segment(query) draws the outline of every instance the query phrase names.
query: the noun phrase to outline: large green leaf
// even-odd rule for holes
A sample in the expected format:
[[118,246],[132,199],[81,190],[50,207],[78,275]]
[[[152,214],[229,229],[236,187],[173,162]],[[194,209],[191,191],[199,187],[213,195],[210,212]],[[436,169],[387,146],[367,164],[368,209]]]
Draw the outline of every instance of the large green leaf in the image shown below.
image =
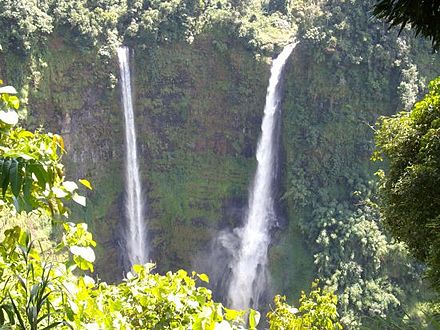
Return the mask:
[[17,197],[18,197],[19,194],[21,189],[22,183],[22,177],[20,171],[21,173],[22,164],[15,159],[13,159],[10,166],[9,173],[12,191],[13,195]]
[[28,166],[28,170],[29,170],[36,176],[39,186],[43,189],[47,188],[46,187],[46,183],[48,182],[49,178],[47,171],[46,171],[42,165],[38,164],[31,164]]
[[30,173],[27,173],[25,179],[24,177],[24,182],[22,188],[23,193],[23,197],[19,199],[19,205],[21,210],[24,210],[28,212],[38,207],[38,203],[34,198],[32,195],[32,188],[33,180]]
[[23,193],[25,200],[29,200],[31,197],[31,193],[32,185],[33,181],[29,173],[28,172],[24,180],[23,189]]

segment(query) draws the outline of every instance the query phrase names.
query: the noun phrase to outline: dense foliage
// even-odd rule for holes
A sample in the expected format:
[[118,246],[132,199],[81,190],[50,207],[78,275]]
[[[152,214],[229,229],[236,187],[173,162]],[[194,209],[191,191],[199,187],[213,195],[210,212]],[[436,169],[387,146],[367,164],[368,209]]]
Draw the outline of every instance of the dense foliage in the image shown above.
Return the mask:
[[435,287],[440,291],[440,204],[438,198],[440,183],[440,176],[439,172],[440,164],[440,139],[440,79],[438,78],[429,83],[429,93],[420,101],[416,103],[410,112],[403,112],[391,117],[386,117],[379,120],[376,135],[376,142],[380,153],[384,155],[389,162],[389,168],[380,174],[381,178],[381,196],[383,219],[395,237],[405,242],[417,258],[427,263],[431,280]]
[[432,39],[433,46],[438,49],[440,46],[440,3],[434,0],[426,1],[385,0],[379,0],[374,9],[374,13],[377,17],[386,19],[393,26],[400,26],[402,31],[409,24],[415,31],[416,35],[422,35],[425,37]]
[[[393,239],[382,224],[373,176],[375,170],[369,161],[373,148],[373,124],[379,115],[394,113],[396,108],[411,107],[423,84],[423,77],[435,75],[435,71],[429,73],[424,69],[429,57],[423,57],[420,44],[404,31],[400,36],[395,30],[386,31],[382,22],[367,15],[373,1],[332,1],[318,5],[306,1],[292,12],[299,25],[301,55],[293,58],[287,81],[283,120],[283,140],[286,151],[284,200],[289,211],[289,236],[295,231],[295,225],[300,226],[313,253],[314,269],[324,283],[338,294],[338,310],[342,323],[349,328],[369,327],[371,318],[394,316],[402,320],[407,318],[406,314],[414,314],[418,307],[414,306],[415,301],[425,299],[427,291],[421,288],[421,267],[409,257],[404,244]],[[306,260],[297,243],[283,246],[286,250],[282,257],[294,252],[296,259]],[[288,268],[294,278],[302,278],[307,274],[304,261],[298,269]],[[426,68],[436,68],[429,63]],[[431,48],[425,48],[428,54]]]
[[[3,200],[9,203],[13,203],[19,212],[23,210],[30,211],[37,208],[44,209],[54,216],[61,215],[67,215],[67,211],[62,203],[62,199],[72,199],[85,207],[85,199],[77,193],[78,187],[76,183],[69,181],[64,181],[64,168],[60,161],[64,148],[64,141],[59,135],[50,133],[44,134],[41,129],[34,132],[29,131],[17,126],[19,118],[16,111],[19,106],[19,100],[14,87],[6,86],[0,88],[1,97],[0,120],[1,141],[2,145],[0,151],[0,177]],[[82,180],[82,183],[91,188],[87,180]]]
[[49,14],[49,5],[48,1],[28,0],[6,0],[0,2],[0,27],[3,32],[0,41],[1,48],[5,49],[9,49],[23,54],[31,52],[31,48],[39,47],[46,41],[47,37],[53,30],[53,18]]
[[[257,110],[263,102],[268,68],[264,61],[255,60],[254,54],[270,54],[295,34],[300,41],[290,64],[294,68],[288,73],[283,123],[285,157],[282,193],[289,222],[283,230],[274,229],[271,263],[275,286],[292,296],[304,289],[317,274],[327,288],[335,289],[338,296],[338,311],[344,325],[354,328],[374,317],[405,317],[405,309],[416,310],[411,302],[420,299],[420,267],[408,259],[404,245],[388,238],[382,225],[370,181],[373,170],[367,165],[372,146],[372,131],[369,126],[381,114],[392,114],[399,105],[409,110],[423,85],[423,78],[436,73],[433,57],[425,54],[420,43],[403,33],[398,39],[396,30],[386,34],[384,25],[368,16],[374,1],[251,1],[129,1],[107,0],[42,1],[3,1],[0,22],[6,32],[0,36],[2,68],[10,79],[20,84],[20,95],[25,101],[29,87],[31,122],[34,126],[44,121],[57,131],[66,132],[66,144],[75,147],[69,164],[78,177],[93,177],[98,188],[89,194],[88,207],[75,213],[76,220],[84,218],[99,235],[94,238],[105,243],[97,247],[101,277],[118,278],[116,250],[120,251],[122,171],[120,144],[122,140],[116,77],[113,48],[123,42],[135,48],[137,120],[141,133],[139,138],[144,162],[143,179],[148,191],[152,243],[160,270],[190,268],[196,252],[206,248],[208,239],[222,226],[236,226],[253,168],[260,114]],[[50,200],[55,202],[76,185],[61,183]],[[44,142],[62,152],[62,140],[55,135],[47,135]],[[49,206],[43,189],[36,197],[41,206]],[[10,184],[5,196],[10,203],[15,197]],[[19,74],[14,71],[20,64],[24,67]],[[40,189],[38,178],[32,185]]]
[[[68,247],[74,262],[70,262],[61,256],[56,257],[49,251],[41,251],[29,235],[18,227],[8,230],[1,245],[0,270],[2,286],[0,294],[0,326],[17,325],[19,329],[47,329],[55,327],[61,329],[189,329],[212,329],[216,324],[224,329],[238,329],[243,313],[225,309],[211,300],[211,295],[208,289],[195,286],[196,273],[190,277],[186,272],[168,273],[164,276],[150,273],[151,265],[142,266],[136,265],[133,272],[127,274],[127,278],[120,285],[109,285],[105,283],[97,283],[87,275],[78,275],[77,267],[90,268],[94,258],[93,250],[87,245],[93,242],[82,224],[76,225],[68,224],[66,233],[57,249]],[[196,275],[204,281],[208,280],[205,275]],[[80,261],[76,257],[85,258]]]
[[64,0],[58,1],[46,0],[18,1],[6,0],[0,4],[0,25],[5,32],[0,38],[0,45],[5,49],[17,52],[21,55],[37,54],[47,46],[48,37],[53,34],[62,35],[82,50],[100,48],[100,55],[111,56],[111,49],[124,42],[147,48],[153,45],[167,43],[179,40],[185,40],[191,43],[197,34],[214,25],[228,26],[233,34],[247,42],[253,50],[273,51],[273,45],[280,41],[284,42],[293,35],[289,21],[281,12],[286,12],[287,4],[276,4],[272,1],[264,5],[259,1],[237,2],[226,0],[216,1],[172,0],[162,1],[156,0],[152,1],[140,0],[129,1],[109,0],[96,1],[78,0],[72,1]]
[[300,305],[299,309],[294,308],[285,303],[286,298],[278,295],[274,299],[275,307],[272,311],[268,313],[268,317],[270,325],[270,330],[301,330],[305,329],[316,330],[335,330],[342,329],[342,325],[337,320],[338,315],[336,307],[337,297],[330,291],[323,290],[317,286],[316,282],[312,284],[312,291],[307,295],[303,292],[300,299]]

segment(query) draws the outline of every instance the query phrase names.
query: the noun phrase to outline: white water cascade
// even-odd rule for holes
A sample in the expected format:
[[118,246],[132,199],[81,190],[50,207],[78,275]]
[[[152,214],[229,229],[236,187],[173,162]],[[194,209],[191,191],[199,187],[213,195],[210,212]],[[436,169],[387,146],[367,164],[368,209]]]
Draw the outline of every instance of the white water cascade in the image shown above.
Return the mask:
[[130,73],[129,58],[130,50],[126,47],[120,47],[117,51],[121,76],[122,101],[124,110],[125,128],[126,160],[126,178],[125,185],[126,190],[125,207],[128,224],[128,229],[126,232],[126,241],[130,265],[147,263],[148,259],[146,227],[144,221],[144,208],[137,153],[137,149],[135,125],[132,98],[131,77]]
[[270,228],[276,220],[275,215],[273,192],[273,183],[276,175],[275,170],[275,161],[277,154],[277,147],[274,143],[276,139],[276,124],[280,100],[280,81],[285,63],[296,45],[292,44],[285,47],[277,58],[273,60],[267,93],[263,119],[261,127],[261,136],[258,144],[256,156],[258,164],[248,202],[248,211],[243,227],[235,231],[240,241],[239,248],[234,254],[231,265],[232,271],[228,295],[228,299],[232,308],[241,309],[252,307],[257,307],[259,298],[268,285],[267,269],[267,254],[270,241]]

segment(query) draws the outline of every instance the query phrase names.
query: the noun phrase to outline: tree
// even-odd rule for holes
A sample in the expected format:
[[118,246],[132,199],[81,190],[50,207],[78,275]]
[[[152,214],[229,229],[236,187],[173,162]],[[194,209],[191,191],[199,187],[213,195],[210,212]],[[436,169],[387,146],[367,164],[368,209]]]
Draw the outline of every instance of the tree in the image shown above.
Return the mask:
[[419,102],[415,104],[411,112],[402,112],[392,117],[383,117],[379,119],[375,137],[378,150],[375,155],[378,159],[383,155],[389,160],[389,166],[387,172],[379,171],[380,183],[381,209],[384,221],[395,237],[407,243],[410,250],[418,259],[426,263],[428,267],[428,273],[434,287],[440,292],[440,130],[440,77],[430,82],[428,94]]
[[271,14],[272,13],[276,11],[280,11],[279,12],[284,14],[288,14],[289,4],[290,6],[290,1],[288,0],[269,0],[268,6],[268,10]]
[[440,46],[440,2],[437,0],[420,0],[416,1],[400,0],[379,0],[375,6],[373,12],[378,18],[382,18],[386,20],[393,26],[400,26],[402,30],[408,23],[415,31],[416,35],[420,35],[432,39],[433,46],[437,50]]
[[2,32],[0,39],[0,45],[5,49],[13,50],[23,54],[28,54],[33,47],[37,47],[44,43],[47,37],[53,31],[53,18],[49,16],[47,12],[49,5],[49,1],[41,0],[4,0],[0,2],[0,28]]

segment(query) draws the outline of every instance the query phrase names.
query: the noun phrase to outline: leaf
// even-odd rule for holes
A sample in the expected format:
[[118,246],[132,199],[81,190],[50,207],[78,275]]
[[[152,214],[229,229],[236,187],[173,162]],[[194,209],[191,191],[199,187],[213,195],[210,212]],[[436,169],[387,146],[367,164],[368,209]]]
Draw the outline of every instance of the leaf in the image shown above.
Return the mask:
[[34,137],[34,133],[31,132],[26,130],[22,130],[18,133],[18,137],[21,138],[32,138]]
[[82,279],[84,284],[86,287],[91,288],[95,286],[95,281],[92,277],[85,275]]
[[243,315],[243,312],[232,309],[225,308],[225,316],[226,320],[231,321],[235,320]]
[[29,258],[31,258],[37,261],[40,261],[41,259],[39,254],[37,250],[35,249],[31,249],[29,252]]
[[38,207],[38,202],[33,198],[32,193],[32,188],[33,180],[32,178],[28,173],[26,177],[25,176],[23,187],[22,186],[23,192],[23,197],[21,205],[21,208],[27,211],[30,211],[35,208]]
[[249,325],[250,329],[256,329],[257,324],[258,325],[260,318],[260,314],[258,311],[251,309],[250,308],[249,315]]
[[86,205],[86,198],[83,196],[79,195],[76,193],[75,192],[72,196],[72,199],[77,203],[85,207]]
[[42,330],[48,330],[54,328],[63,323],[63,322],[58,321],[58,322],[53,323],[41,329]]
[[12,158],[24,158],[22,159],[27,160],[36,159],[31,155],[27,154],[21,151],[13,150],[8,150],[10,151],[6,151],[3,155],[3,157]]
[[5,310],[6,313],[6,311],[4,307],[5,306],[0,306],[0,326],[3,326],[5,323],[5,316],[3,310]]
[[28,166],[28,168],[31,172],[31,173],[35,174],[36,177],[39,185],[42,189],[45,189],[46,188],[46,184],[48,181],[49,177],[47,172],[41,164],[32,164]]
[[[0,325],[5,325],[2,322],[3,319],[3,322],[7,321],[6,320],[5,316],[5,312],[8,318],[8,323],[9,321],[10,325],[15,325],[14,311],[13,310],[12,306],[4,304],[5,305],[0,306],[0,313],[2,317],[0,320]],[[0,329],[2,329],[1,326]]]
[[95,261],[95,255],[93,249],[89,247],[72,246],[71,248],[70,246],[70,252],[75,255],[79,256],[85,260],[91,263]]
[[79,182],[89,189],[92,190],[93,190],[91,183],[88,180],[84,179],[79,179]]
[[72,181],[66,181],[62,184],[63,186],[68,192],[73,193],[76,189],[77,191],[78,187],[76,183]]
[[26,329],[24,322],[18,309],[10,293],[9,292],[9,297],[12,304],[13,309],[16,316],[19,322],[22,329]]
[[19,107],[20,103],[18,97],[14,96],[10,96],[8,100],[9,105],[13,107],[16,111]]
[[55,134],[53,135],[53,139],[64,151],[65,149],[64,139],[62,138],[63,137],[57,134]]
[[133,267],[132,266],[134,272],[138,274],[142,274],[140,273],[143,272],[144,268],[143,266],[138,264],[134,264]]
[[[0,158],[0,186],[3,186],[4,175],[7,174],[3,171],[3,167],[4,163],[6,160],[2,158]],[[8,171],[7,173],[9,173]]]
[[0,121],[4,122],[5,124],[14,126],[15,125],[18,123],[18,115],[16,111],[14,110],[3,110],[1,111],[0,112]]
[[208,283],[209,283],[209,279],[208,275],[207,275],[203,273],[201,274],[197,274],[198,278],[202,281]]
[[69,195],[66,191],[58,187],[54,187],[53,186],[52,191],[55,195],[55,197],[60,198],[64,198]]
[[226,321],[224,320],[219,323],[216,323],[214,328],[212,329],[217,330],[232,330],[235,328],[232,328],[230,324]]
[[3,94],[17,94],[17,93],[16,89],[12,86],[2,86],[4,87],[0,87],[0,93]]
[[11,183],[12,192],[15,197],[18,197],[19,194],[21,189],[22,183],[21,170],[22,164],[20,163],[15,159],[13,159],[9,170],[10,181]]

